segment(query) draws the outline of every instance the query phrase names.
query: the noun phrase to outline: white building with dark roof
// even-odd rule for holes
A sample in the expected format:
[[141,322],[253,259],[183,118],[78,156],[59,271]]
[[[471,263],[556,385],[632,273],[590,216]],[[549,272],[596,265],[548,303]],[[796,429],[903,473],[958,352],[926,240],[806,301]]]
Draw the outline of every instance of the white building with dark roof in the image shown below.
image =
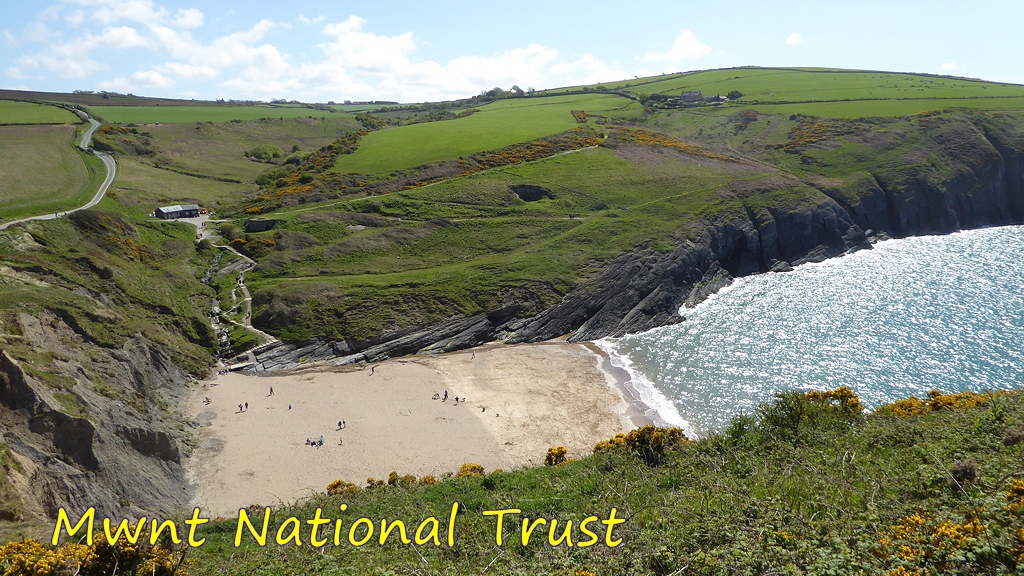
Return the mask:
[[185,218],[198,217],[200,214],[200,209],[198,205],[192,204],[176,205],[161,207],[157,208],[154,212],[155,216],[162,219],[168,219]]

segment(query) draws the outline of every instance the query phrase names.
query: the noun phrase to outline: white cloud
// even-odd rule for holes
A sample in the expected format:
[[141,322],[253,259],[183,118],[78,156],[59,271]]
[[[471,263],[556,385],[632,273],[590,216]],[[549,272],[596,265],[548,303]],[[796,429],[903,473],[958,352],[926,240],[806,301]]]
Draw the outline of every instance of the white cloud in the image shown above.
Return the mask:
[[795,45],[802,44],[803,40],[800,33],[794,32],[785,40],[785,44],[790,45]]
[[701,43],[690,30],[684,28],[676,38],[673,44],[668,51],[663,53],[659,52],[648,53],[643,56],[643,61],[666,61],[670,63],[674,63],[684,59],[696,59],[705,56],[713,50],[708,45]]
[[555,75],[564,74],[562,78],[553,78],[561,85],[572,85],[593,84],[627,78],[638,73],[630,74],[595,58],[590,54],[586,54],[582,58],[570,63],[553,65],[550,69],[551,74]]
[[[279,97],[319,100],[372,99],[419,101],[466,97],[494,87],[510,88],[514,83],[522,88],[597,83],[649,73],[642,71],[629,72],[586,53],[570,60],[548,45],[532,44],[490,54],[468,54],[440,62],[420,56],[429,44],[411,32],[389,35],[371,32],[366,19],[354,15],[332,23],[323,16],[298,16],[297,22],[308,25],[322,23],[319,53],[284,53],[268,37],[272,31],[290,28],[292,24],[264,19],[243,30],[207,39],[206,20],[200,9],[169,9],[153,0],[58,0],[35,25],[16,36],[4,30],[3,38],[9,43],[33,36],[47,39],[38,53],[22,54],[5,73],[12,78],[32,78],[45,75],[81,79],[107,71],[98,88],[144,94],[147,89],[183,96],[265,99]],[[650,54],[644,59],[674,61],[700,57],[712,51],[684,29],[667,52]],[[42,22],[63,24],[68,39]],[[135,70],[124,68],[129,60]]]
[[941,67],[944,70],[956,70],[958,67],[956,63],[951,62],[947,62],[942,64]]
[[201,27],[204,21],[204,14],[199,10],[195,8],[190,8],[188,9],[179,9],[176,17],[171,21],[174,26],[188,29]]

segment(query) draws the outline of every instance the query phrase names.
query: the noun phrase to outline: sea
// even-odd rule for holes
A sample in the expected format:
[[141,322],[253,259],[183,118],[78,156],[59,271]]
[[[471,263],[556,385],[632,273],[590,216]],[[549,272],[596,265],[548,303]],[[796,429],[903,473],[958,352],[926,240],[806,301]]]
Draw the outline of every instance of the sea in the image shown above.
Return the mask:
[[849,385],[869,408],[911,396],[925,397],[932,388],[947,392],[1024,388],[1024,226],[1007,226],[879,242],[871,248],[819,263],[797,266],[792,272],[762,274],[741,278],[693,308],[682,308],[683,322],[616,339],[603,339],[596,343],[610,356],[612,364],[628,371],[631,379],[625,385],[642,403],[641,410],[657,424],[679,426],[692,438],[724,429],[736,414],[749,414],[782,390],[825,390]]

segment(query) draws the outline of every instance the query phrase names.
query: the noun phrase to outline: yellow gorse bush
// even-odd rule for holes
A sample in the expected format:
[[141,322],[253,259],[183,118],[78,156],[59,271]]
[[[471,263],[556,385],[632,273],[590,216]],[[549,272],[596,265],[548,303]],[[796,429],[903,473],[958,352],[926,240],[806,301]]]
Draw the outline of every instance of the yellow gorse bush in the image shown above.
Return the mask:
[[566,460],[567,449],[563,446],[548,448],[548,450],[545,459],[545,466],[556,466],[565,462]]
[[593,452],[596,453],[613,450],[623,446],[640,456],[649,464],[653,465],[660,463],[666,449],[677,446],[687,441],[681,430],[677,428],[664,428],[648,425],[623,434],[618,434],[609,440],[598,442],[595,446]]
[[339,479],[332,482],[327,486],[327,493],[330,495],[339,495],[350,499],[360,492],[360,488],[356,485]]
[[963,393],[943,394],[938,390],[932,390],[928,395],[928,399],[924,400],[916,397],[912,397],[881,406],[877,411],[890,413],[899,416],[921,416],[933,411],[971,408],[989,401],[994,396],[990,393],[961,392]]
[[926,512],[917,512],[905,518],[899,523],[892,525],[878,535],[879,550],[878,554],[883,557],[895,557],[902,561],[917,561],[934,557],[939,551],[955,552],[973,544],[987,533],[988,526],[975,517],[969,518],[964,522],[960,523],[945,519],[936,522],[935,516]]
[[831,405],[837,406],[854,415],[858,415],[862,413],[864,408],[858,396],[848,386],[843,386],[832,390],[820,392],[818,391],[811,391],[806,394],[806,399],[813,402],[818,402],[827,403]]
[[1014,513],[1024,513],[1024,480],[1014,480],[1009,483],[1007,493],[1007,511]]
[[456,476],[460,478],[480,476],[484,474],[484,469],[481,465],[473,463],[466,463],[461,466]]
[[142,540],[131,545],[123,535],[114,545],[109,544],[102,533],[95,533],[93,546],[71,543],[66,543],[54,548],[31,539],[11,542],[0,546],[0,576],[55,576],[75,573],[80,576],[104,576],[115,573],[128,575],[187,576],[187,564],[175,550],[160,545],[152,546]]

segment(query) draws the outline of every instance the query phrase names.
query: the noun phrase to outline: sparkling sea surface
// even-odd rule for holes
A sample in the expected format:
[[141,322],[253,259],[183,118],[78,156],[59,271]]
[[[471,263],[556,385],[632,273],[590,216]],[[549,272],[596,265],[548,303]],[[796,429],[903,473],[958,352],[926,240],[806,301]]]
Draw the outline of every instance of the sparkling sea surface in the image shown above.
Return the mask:
[[736,413],[751,413],[757,405],[769,401],[775,392],[792,389],[827,389],[849,385],[869,408],[913,395],[922,397],[935,387],[945,392],[1024,387],[1024,226],[1011,226],[881,242],[873,248],[821,263],[803,265],[788,273],[771,273],[742,278],[695,308],[682,310],[685,322],[622,338],[597,341],[612,356],[612,363],[629,371],[633,380],[626,385],[650,408],[647,412],[657,423],[682,426],[690,435],[723,429]]

